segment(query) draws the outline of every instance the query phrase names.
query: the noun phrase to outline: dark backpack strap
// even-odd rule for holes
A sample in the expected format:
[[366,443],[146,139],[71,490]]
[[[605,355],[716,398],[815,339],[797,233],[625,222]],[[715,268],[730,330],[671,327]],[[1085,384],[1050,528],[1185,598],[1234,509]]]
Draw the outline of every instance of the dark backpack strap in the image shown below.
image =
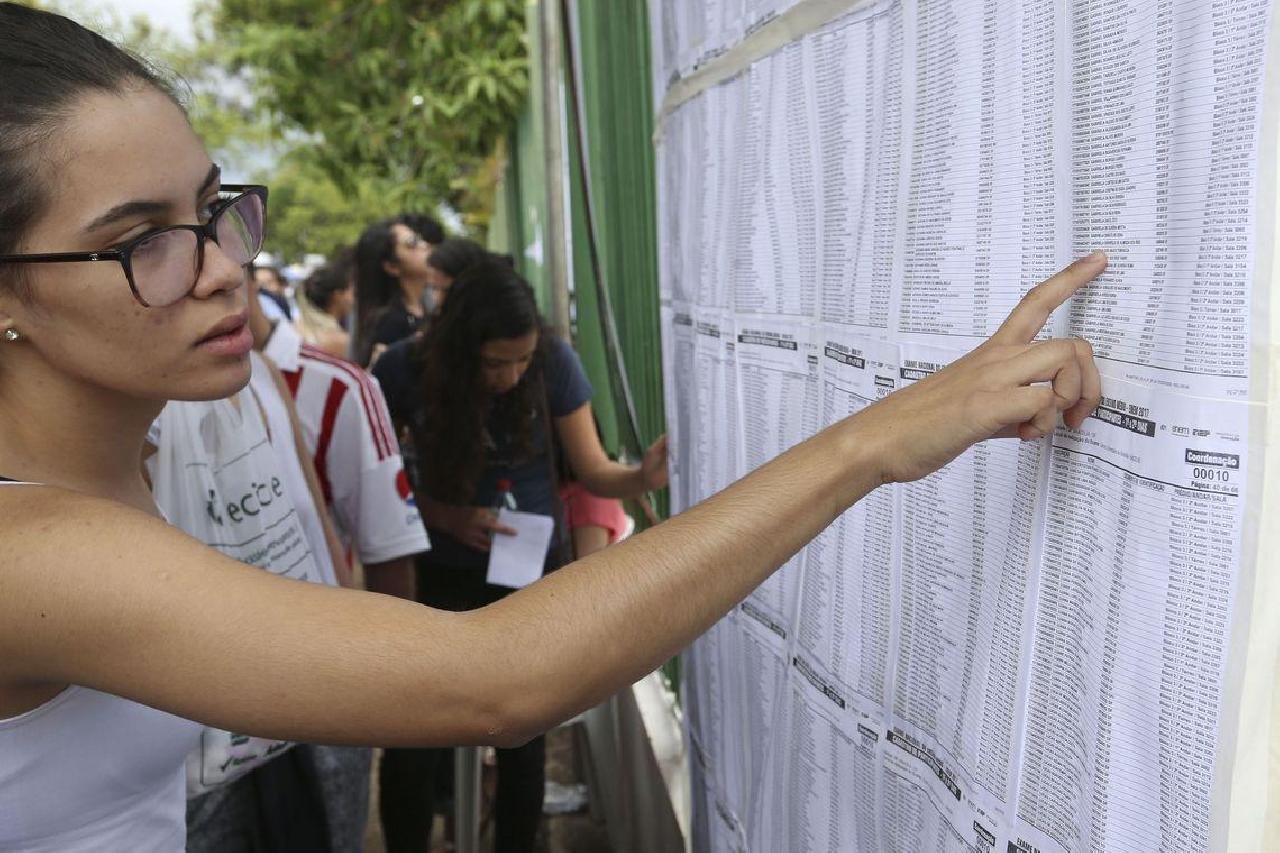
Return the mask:
[[545,372],[541,372],[539,379],[542,390],[540,397],[540,415],[542,420],[547,450],[546,455],[557,543],[555,558],[555,568],[559,568],[573,561],[571,532],[567,528],[564,508],[559,494],[560,478],[559,452],[560,444],[550,413],[550,404],[546,381]]

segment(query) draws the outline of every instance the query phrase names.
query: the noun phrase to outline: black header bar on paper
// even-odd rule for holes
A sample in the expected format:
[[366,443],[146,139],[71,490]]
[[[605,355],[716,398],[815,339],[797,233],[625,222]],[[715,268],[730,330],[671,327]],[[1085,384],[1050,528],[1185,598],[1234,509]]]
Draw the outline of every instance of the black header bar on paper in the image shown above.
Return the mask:
[[1216,451],[1203,451],[1186,448],[1184,456],[1185,462],[1189,464],[1227,468],[1233,470],[1240,470],[1240,455]]
[[887,742],[896,745],[928,766],[959,802],[962,798],[961,791],[954,780],[954,776],[945,768],[940,760],[923,744],[901,730],[892,729],[887,732]]
[[769,346],[794,351],[798,350],[798,343],[793,339],[784,338],[774,333],[746,331],[739,334],[737,338],[739,343]]
[[760,608],[749,601],[744,601],[740,606],[741,610],[769,629],[783,639],[786,639],[788,635],[786,628],[781,625]]
[[819,676],[809,664],[796,655],[793,659],[793,664],[812,685],[843,711],[847,706],[847,701]]
[[851,353],[845,352],[835,349],[830,344],[825,348],[824,352],[827,357],[837,362],[860,369],[865,369],[866,364],[865,359]]
[[1099,406],[1091,416],[1101,421],[1136,434],[1148,437],[1155,437],[1156,428],[1154,421],[1110,408]]

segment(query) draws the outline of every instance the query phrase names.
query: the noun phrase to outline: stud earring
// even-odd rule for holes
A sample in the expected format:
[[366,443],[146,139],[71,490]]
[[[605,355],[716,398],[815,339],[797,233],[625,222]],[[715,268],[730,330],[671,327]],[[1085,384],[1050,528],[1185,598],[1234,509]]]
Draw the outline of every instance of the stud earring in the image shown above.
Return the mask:
[[10,329],[5,330],[4,335],[5,340],[10,343],[17,342],[21,337],[20,333],[15,329],[10,328]]

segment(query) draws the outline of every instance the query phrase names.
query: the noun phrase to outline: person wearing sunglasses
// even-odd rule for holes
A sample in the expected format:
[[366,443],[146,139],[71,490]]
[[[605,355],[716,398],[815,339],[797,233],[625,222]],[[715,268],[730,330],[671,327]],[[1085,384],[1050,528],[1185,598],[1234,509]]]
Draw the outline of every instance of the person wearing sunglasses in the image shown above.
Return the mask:
[[1033,341],[1052,311],[1106,266],[1093,254],[1030,291],[993,338],[946,369],[824,430],[697,507],[476,611],[446,612],[383,595],[293,582],[235,561],[177,531],[160,518],[138,466],[147,429],[168,399],[215,400],[238,392],[250,379],[245,269],[261,246],[267,193],[258,187],[223,191],[219,173],[173,97],[146,66],[100,37],[60,16],[0,1],[0,392],[0,640],[0,848],[29,851],[182,850],[184,761],[202,725],[294,741],[383,746],[519,745],[647,674],[712,625],[846,508],[882,484],[921,478],[979,441],[998,436],[1041,438],[1062,418],[1078,426],[1097,403],[1100,379],[1087,344],[1064,340]]
[[353,358],[359,365],[368,366],[383,349],[412,335],[426,316],[425,295],[431,275],[427,262],[432,246],[407,224],[398,220],[389,220],[367,227],[357,242],[355,253],[356,277],[356,323],[353,344]]

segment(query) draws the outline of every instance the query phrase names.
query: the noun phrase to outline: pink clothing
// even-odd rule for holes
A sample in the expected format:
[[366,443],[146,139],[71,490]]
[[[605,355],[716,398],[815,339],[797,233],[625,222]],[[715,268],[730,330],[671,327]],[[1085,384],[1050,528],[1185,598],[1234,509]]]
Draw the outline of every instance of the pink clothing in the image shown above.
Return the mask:
[[561,486],[560,497],[564,506],[567,520],[570,530],[586,526],[599,526],[609,531],[609,544],[617,542],[628,528],[628,519],[619,500],[599,497],[590,492],[577,481]]

